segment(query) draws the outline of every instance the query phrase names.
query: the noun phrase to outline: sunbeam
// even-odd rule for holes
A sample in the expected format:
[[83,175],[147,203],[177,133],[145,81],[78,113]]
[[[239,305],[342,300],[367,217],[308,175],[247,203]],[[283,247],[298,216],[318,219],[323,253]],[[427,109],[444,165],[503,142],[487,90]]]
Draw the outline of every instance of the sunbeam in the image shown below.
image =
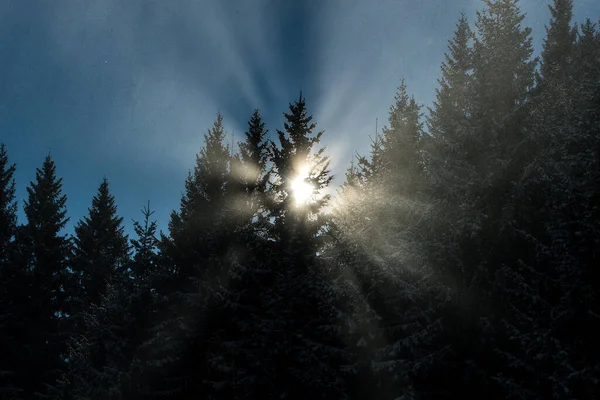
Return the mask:
[[296,205],[300,206],[307,203],[312,197],[315,193],[315,189],[313,185],[308,182],[310,172],[308,166],[304,166],[299,169],[298,175],[291,180],[290,187]]

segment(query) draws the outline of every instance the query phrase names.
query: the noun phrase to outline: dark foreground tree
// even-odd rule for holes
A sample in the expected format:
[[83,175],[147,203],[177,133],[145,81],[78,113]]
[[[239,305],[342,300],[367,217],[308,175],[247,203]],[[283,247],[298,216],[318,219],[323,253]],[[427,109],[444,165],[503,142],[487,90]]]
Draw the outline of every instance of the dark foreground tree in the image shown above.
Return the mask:
[[23,361],[24,349],[22,339],[24,331],[27,312],[26,297],[22,296],[27,283],[26,278],[26,271],[17,264],[15,238],[17,231],[17,202],[15,198],[15,183],[14,176],[17,165],[9,163],[8,155],[4,144],[0,144],[0,352],[2,356],[0,362],[0,397],[8,399],[18,399],[24,389],[21,385],[23,377],[18,375],[24,371],[19,370],[19,363]]
[[[31,398],[46,391],[47,385],[53,385],[64,365],[67,333],[65,327],[67,304],[69,293],[69,280],[68,263],[70,252],[70,241],[61,233],[68,220],[66,216],[66,195],[62,195],[62,178],[56,177],[56,165],[49,154],[45,159],[42,167],[36,170],[36,178],[27,188],[28,197],[24,209],[27,222],[18,238],[22,265],[27,271],[28,284],[22,289],[26,292],[27,313],[21,317],[26,318],[27,327],[20,339],[27,344],[25,354],[21,354],[18,381],[24,390],[22,397]],[[36,362],[30,363],[33,358]]]
[[110,192],[108,181],[104,177],[88,211],[88,215],[78,222],[75,228],[73,268],[80,291],[77,307],[73,310],[77,313],[84,311],[92,304],[100,305],[102,297],[105,293],[107,287],[116,274],[124,274],[124,269],[129,261],[129,249],[128,238],[124,233],[123,218],[118,216],[114,197]]

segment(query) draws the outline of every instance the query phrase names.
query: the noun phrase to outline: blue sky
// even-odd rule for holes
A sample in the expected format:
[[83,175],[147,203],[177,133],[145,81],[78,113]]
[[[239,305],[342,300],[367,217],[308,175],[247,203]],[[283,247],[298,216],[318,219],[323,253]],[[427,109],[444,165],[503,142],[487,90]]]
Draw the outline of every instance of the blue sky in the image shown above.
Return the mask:
[[[149,200],[162,229],[166,231],[169,212],[178,206],[185,178],[219,109],[224,115],[226,128],[239,139],[254,108],[260,108],[272,133],[283,124],[282,114],[302,90],[319,129],[326,130],[322,140],[332,158],[338,185],[355,151],[366,153],[377,117],[382,127],[401,77],[406,79],[409,91],[426,106],[433,100],[441,61],[461,11],[474,23],[476,9],[483,4],[478,0],[340,0],[319,1],[231,0],[211,1],[191,0],[65,1],[2,0],[0,10],[0,140],[6,144],[11,161],[17,163],[17,197],[25,199],[26,188],[49,151],[53,155],[68,198],[69,228],[86,213],[103,176],[107,177],[129,232],[132,218],[141,218],[140,208]],[[521,2],[539,52],[549,18],[548,0],[525,0]],[[600,1],[575,0],[574,19],[582,23],[587,16],[596,21],[600,15]]]

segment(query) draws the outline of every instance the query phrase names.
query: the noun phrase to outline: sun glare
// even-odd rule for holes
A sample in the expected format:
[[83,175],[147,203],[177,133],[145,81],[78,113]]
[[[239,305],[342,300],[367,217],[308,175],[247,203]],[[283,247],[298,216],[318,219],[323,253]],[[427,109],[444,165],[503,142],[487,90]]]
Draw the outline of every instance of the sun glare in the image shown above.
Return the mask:
[[309,169],[305,167],[301,168],[297,176],[292,180],[290,185],[293,197],[296,205],[301,205],[307,203],[310,198],[314,193],[314,187],[309,183],[305,180],[309,177]]

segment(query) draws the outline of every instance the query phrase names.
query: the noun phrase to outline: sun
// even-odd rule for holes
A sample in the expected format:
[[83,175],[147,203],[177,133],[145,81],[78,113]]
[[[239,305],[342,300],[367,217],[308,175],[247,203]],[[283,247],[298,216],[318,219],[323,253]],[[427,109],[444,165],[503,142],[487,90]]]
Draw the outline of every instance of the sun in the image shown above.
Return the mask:
[[298,174],[291,180],[290,185],[291,191],[296,205],[306,204],[315,192],[313,185],[306,181],[309,176],[309,170],[306,166],[302,168],[300,168]]

